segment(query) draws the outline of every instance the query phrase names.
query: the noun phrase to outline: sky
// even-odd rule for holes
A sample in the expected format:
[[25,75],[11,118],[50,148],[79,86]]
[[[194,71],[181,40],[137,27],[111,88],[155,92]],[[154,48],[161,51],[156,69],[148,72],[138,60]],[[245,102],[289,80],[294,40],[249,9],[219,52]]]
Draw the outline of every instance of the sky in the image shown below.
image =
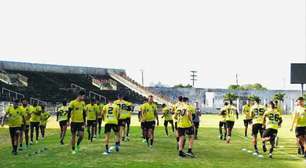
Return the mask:
[[141,69],[144,70],[145,85],[161,82],[166,85],[171,86],[181,83],[186,84],[190,83],[190,70],[198,70],[198,80],[195,87],[208,88],[224,88],[236,82],[235,74],[238,74],[239,84],[260,83],[270,89],[299,89],[299,86],[290,84],[290,63],[305,62],[305,0],[156,0],[152,1],[142,0],[118,0],[114,1],[90,0],[19,0],[0,0],[0,60],[4,60],[53,64],[91,66],[97,67],[125,69],[128,75],[141,83]]

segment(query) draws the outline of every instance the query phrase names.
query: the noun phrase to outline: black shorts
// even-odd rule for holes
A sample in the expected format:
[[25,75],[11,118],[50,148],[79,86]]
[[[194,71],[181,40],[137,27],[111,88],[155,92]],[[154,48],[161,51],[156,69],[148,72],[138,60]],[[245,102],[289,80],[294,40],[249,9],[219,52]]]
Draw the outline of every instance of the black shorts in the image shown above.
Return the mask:
[[244,122],[244,126],[247,127],[247,126],[252,124],[252,119],[245,119]]
[[147,121],[149,122],[144,122],[144,128],[147,129],[154,129],[155,127],[155,121]]
[[21,127],[9,127],[10,136],[13,137],[17,135],[15,134],[19,134],[21,131]]
[[266,129],[263,134],[263,138],[272,137],[270,138],[275,138],[277,136],[278,130],[270,128],[268,129]]
[[261,135],[262,135],[264,131],[263,124],[253,124],[252,129],[252,136],[257,136],[259,132],[260,134]]
[[305,136],[306,134],[306,127],[296,127],[295,131],[296,135],[296,137]]
[[30,126],[33,127],[39,127],[40,123],[41,122],[30,122]]
[[67,125],[68,121],[66,120],[61,121],[59,123],[60,127],[68,126]]
[[71,126],[70,124],[71,129],[71,133],[75,133],[80,131],[81,132],[85,131],[84,130],[84,123],[77,123],[71,122]]
[[87,127],[91,127],[91,126],[95,127],[97,123],[96,124],[96,120],[87,120]]
[[118,125],[114,124],[105,124],[105,128],[104,133],[107,134],[105,133],[110,133],[112,129],[115,133],[117,133],[119,132],[119,128]]
[[225,127],[226,129],[226,122],[224,121],[220,121],[219,123],[219,127]]
[[178,128],[178,135],[179,137],[184,136],[187,134],[188,135],[194,135],[194,128],[193,127],[190,127],[186,128]]
[[200,123],[198,122],[194,122],[194,126],[195,128],[199,128]]
[[144,129],[144,122],[141,122],[141,128]]
[[119,119],[118,122],[118,126],[120,127],[124,127],[126,124],[126,119]]
[[168,126],[168,123],[173,124],[173,120],[165,120],[164,122],[164,126]]
[[226,128],[233,129],[234,125],[235,122],[233,121],[226,121]]

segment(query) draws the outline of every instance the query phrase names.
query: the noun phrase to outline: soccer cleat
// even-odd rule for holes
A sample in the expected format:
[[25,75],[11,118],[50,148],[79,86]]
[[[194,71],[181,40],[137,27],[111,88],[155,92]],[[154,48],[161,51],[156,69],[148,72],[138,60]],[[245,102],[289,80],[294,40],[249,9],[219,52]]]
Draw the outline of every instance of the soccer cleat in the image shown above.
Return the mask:
[[14,156],[18,155],[17,151],[15,151],[14,150],[13,155],[16,155]]
[[64,145],[64,143],[61,139],[60,144],[63,145]]
[[141,141],[144,143],[146,143],[146,140],[144,139]]
[[74,150],[72,150],[72,155],[75,155],[76,153],[76,151]]
[[119,144],[118,146],[117,144],[115,147],[116,152],[119,152],[120,148]]
[[104,153],[103,151],[103,155],[109,155],[111,153],[109,151],[105,151]]
[[192,152],[188,152],[184,154],[188,156],[190,157],[193,158],[195,157],[193,153]]
[[186,154],[184,152],[180,151],[179,153],[179,157],[184,158],[186,157]]
[[33,141],[30,141],[30,145],[33,145]]
[[17,150],[22,151],[23,151],[23,148],[21,147]]
[[219,136],[220,140],[223,140],[223,136],[221,135]]
[[252,154],[255,156],[259,155],[259,154],[258,150],[254,150],[256,151]]
[[36,139],[35,144],[38,144],[38,141]]
[[269,158],[271,158],[272,160],[273,156],[272,158],[272,153],[269,153]]

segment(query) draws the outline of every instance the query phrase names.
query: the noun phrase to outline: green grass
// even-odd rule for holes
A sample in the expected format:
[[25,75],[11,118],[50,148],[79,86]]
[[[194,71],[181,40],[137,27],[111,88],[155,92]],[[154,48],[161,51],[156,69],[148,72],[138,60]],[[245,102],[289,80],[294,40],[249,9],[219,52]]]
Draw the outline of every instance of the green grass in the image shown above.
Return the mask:
[[[280,130],[281,144],[279,145],[285,147],[275,150],[274,159],[268,159],[266,154],[263,160],[240,150],[243,148],[252,149],[250,139],[246,140],[241,136],[243,131],[241,127],[241,122],[237,122],[237,127],[234,131],[233,140],[232,144],[228,145],[218,139],[218,131],[216,126],[218,118],[215,116],[206,116],[203,120],[203,126],[200,130],[199,140],[195,141],[194,147],[195,159],[188,158],[182,159],[177,156],[175,136],[165,137],[163,127],[159,127],[156,132],[156,138],[154,148],[151,150],[147,148],[140,137],[140,130],[138,126],[133,126],[131,132],[131,137],[129,142],[122,142],[120,153],[113,153],[109,156],[102,155],[104,148],[103,139],[98,139],[92,143],[88,142],[87,139],[82,142],[81,148],[81,152],[76,155],[71,155],[71,149],[68,143],[70,139],[70,132],[66,138],[66,145],[62,146],[58,144],[58,129],[47,129],[47,137],[45,141],[32,146],[30,150],[20,152],[18,156],[12,156],[10,152],[11,151],[10,142],[8,135],[8,130],[5,128],[0,129],[0,167],[7,168],[16,167],[20,168],[25,167],[37,167],[41,168],[46,167],[61,167],[65,168],[84,167],[118,167],[122,168],[127,167],[151,168],[163,167],[172,168],[216,167],[247,167],[252,168],[273,167],[278,168],[282,167],[291,168],[299,168],[306,167],[306,162],[301,158],[296,156],[295,140],[292,134],[288,134],[286,126]],[[38,154],[33,154],[34,152],[44,148],[46,146],[48,150]]]

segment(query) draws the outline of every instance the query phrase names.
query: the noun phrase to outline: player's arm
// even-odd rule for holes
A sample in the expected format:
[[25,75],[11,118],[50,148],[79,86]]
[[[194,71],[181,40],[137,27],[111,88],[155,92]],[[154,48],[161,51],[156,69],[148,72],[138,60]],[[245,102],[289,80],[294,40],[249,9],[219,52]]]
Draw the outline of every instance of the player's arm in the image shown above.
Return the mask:
[[85,124],[86,122],[86,120],[87,112],[84,108],[83,111],[83,120]]
[[157,127],[159,124],[159,120],[158,116],[157,107],[155,107],[154,112],[155,117],[157,122]]
[[6,119],[8,114],[8,110],[6,110],[6,112],[3,118],[2,119],[1,126],[3,127],[4,126],[4,122]]
[[283,121],[281,116],[280,115],[279,123],[278,124],[280,128],[281,126]]
[[235,109],[236,117],[238,121],[239,117],[238,109]]
[[266,120],[266,116],[267,116],[265,112],[263,116],[263,121],[262,125],[264,125],[261,127],[265,128]]
[[60,110],[59,109],[61,108],[57,108],[56,119],[57,122],[59,120]]
[[104,118],[106,111],[106,106],[104,106],[101,111],[102,119],[104,122],[105,120],[105,116]]
[[295,111],[294,116],[292,122],[292,124],[290,130],[291,131],[293,131],[293,129],[297,121],[297,117],[298,117],[297,113]]

